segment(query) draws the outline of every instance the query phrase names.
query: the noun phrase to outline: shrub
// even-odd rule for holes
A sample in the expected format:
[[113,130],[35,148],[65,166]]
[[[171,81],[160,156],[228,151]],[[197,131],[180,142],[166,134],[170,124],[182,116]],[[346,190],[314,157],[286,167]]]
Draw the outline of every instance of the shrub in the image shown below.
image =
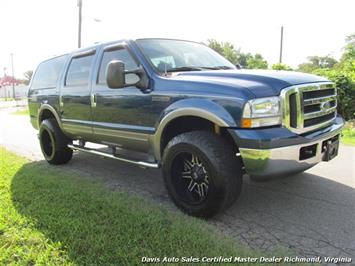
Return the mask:
[[319,75],[324,76],[335,83],[338,90],[338,111],[343,117],[346,120],[355,119],[355,80],[352,79],[351,73],[339,70],[320,69],[316,69],[313,73]]

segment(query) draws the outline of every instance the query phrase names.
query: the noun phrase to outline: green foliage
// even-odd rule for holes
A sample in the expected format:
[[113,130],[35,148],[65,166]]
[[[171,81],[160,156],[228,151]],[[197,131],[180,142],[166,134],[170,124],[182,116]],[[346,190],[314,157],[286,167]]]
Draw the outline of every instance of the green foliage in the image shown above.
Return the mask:
[[344,48],[344,52],[341,58],[340,62],[338,62],[334,59],[328,56],[323,57],[313,56],[308,58],[309,62],[299,65],[299,71],[316,74],[327,77],[327,78],[335,83],[338,89],[338,112],[347,120],[354,119],[355,115],[355,33],[346,38],[347,45]]
[[266,69],[268,68],[268,64],[266,60],[263,59],[262,55],[257,53],[253,56],[249,57],[247,60],[247,67],[251,69]]
[[342,136],[341,140],[344,144],[353,145],[355,146],[355,120],[351,120],[353,121],[348,121],[345,125],[342,131]]
[[332,68],[338,63],[337,60],[329,56],[325,56],[321,57],[317,56],[310,56],[306,59],[308,59],[308,62],[304,63],[299,65],[299,71],[309,73],[317,69],[328,69]]
[[216,41],[218,40],[212,39],[208,39],[207,41],[207,45],[212,49],[216,51],[218,53],[223,56],[224,54],[223,43]]
[[355,32],[354,34],[347,36],[346,41],[347,44],[344,48],[344,52],[339,63],[338,68],[341,69],[350,75],[351,75],[351,79],[355,82]]
[[273,64],[272,67],[273,70],[283,70],[292,71],[293,69],[289,66],[285,64],[279,63],[275,64]]
[[227,42],[225,43],[223,43],[223,54],[228,60],[234,64],[237,64],[239,60],[238,59],[239,55],[239,51],[235,50],[234,46],[231,43]]
[[342,115],[345,120],[349,120],[355,118],[355,80],[352,79],[351,74],[344,71],[335,69],[331,70],[327,69],[317,69],[312,72],[315,74],[327,77],[327,78],[335,83],[338,90],[338,112]]
[[231,43],[227,42],[219,42],[213,39],[209,39],[207,45],[214,50],[234,64],[238,64],[239,62],[240,51],[235,49],[235,48]]
[[214,39],[210,39],[207,41],[207,45],[214,50],[223,56],[235,65],[238,64],[243,68],[254,69],[265,69],[269,66],[268,65],[267,61],[263,58],[261,54],[257,54],[253,55],[250,53],[242,53],[240,49],[236,49],[233,44],[232,44],[228,42],[218,42],[218,41]]
[[24,115],[28,116],[29,114],[29,109],[27,108],[23,109],[19,109],[11,114],[18,115]]

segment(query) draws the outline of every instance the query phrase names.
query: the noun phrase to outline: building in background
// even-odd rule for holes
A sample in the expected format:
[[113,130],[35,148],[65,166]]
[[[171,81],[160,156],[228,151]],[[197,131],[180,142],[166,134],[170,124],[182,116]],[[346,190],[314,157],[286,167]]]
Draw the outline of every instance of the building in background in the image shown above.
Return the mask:
[[[22,84],[16,79],[10,76],[5,75],[4,77],[0,78],[0,98],[23,98],[27,97],[28,87],[27,85]],[[15,94],[14,96],[13,94],[13,85],[14,83]]]

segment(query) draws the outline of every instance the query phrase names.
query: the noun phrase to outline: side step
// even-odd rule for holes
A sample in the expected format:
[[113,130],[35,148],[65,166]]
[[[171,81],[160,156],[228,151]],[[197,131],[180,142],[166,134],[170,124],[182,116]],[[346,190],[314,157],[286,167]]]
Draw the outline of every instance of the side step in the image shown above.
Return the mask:
[[71,144],[67,144],[68,148],[75,150],[93,154],[98,155],[109,158],[114,159],[125,162],[137,165],[144,168],[157,168],[161,167],[158,165],[160,164],[147,162],[141,161],[137,161],[119,157],[115,155],[89,148],[75,145]]

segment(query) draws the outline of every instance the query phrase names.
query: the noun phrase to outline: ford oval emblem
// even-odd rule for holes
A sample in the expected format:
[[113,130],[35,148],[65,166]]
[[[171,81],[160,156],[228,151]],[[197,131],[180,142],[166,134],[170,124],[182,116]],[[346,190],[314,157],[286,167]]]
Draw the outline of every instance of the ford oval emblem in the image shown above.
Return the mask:
[[326,111],[331,108],[331,106],[330,101],[326,101],[328,102],[323,102],[321,105],[321,109],[322,111]]

